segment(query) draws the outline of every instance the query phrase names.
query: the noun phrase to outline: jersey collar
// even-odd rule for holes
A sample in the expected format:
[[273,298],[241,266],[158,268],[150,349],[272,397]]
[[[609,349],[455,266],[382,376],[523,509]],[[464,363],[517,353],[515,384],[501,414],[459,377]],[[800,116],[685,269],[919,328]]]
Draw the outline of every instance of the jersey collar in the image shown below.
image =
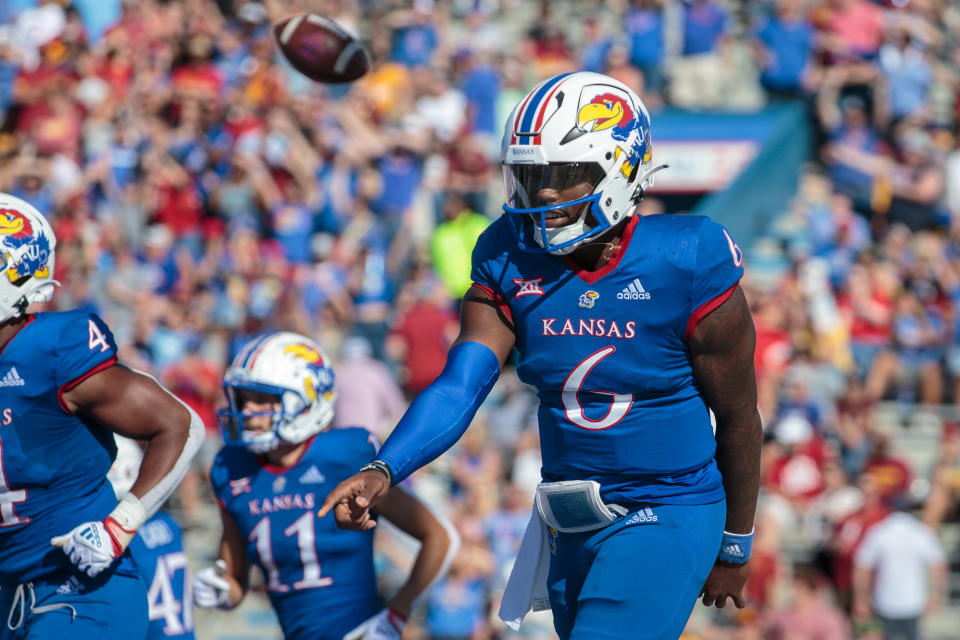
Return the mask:
[[594,271],[589,271],[582,268],[578,265],[567,255],[563,256],[566,264],[581,280],[588,284],[594,284],[604,276],[616,269],[626,252],[630,243],[636,226],[638,222],[639,216],[635,214],[626,222],[620,241],[620,246],[605,265]]
[[301,451],[299,456],[288,466],[275,465],[269,462],[266,455],[261,454],[257,455],[257,461],[261,468],[270,473],[278,475],[282,475],[299,464],[311,447],[316,437],[316,433],[305,442],[306,446]]

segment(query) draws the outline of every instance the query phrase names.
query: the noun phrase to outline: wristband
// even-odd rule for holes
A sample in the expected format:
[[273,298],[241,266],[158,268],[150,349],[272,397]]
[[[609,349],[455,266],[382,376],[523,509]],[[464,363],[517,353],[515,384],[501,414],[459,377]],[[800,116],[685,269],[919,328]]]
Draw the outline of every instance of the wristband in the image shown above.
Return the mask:
[[147,519],[147,513],[141,501],[131,493],[127,493],[120,501],[118,505],[104,521],[104,526],[112,537],[115,544],[114,553],[119,556],[128,545],[135,535],[137,530]]
[[401,634],[407,622],[407,618],[391,608],[387,608],[387,622],[399,633]]
[[755,531],[755,527],[749,534],[735,534],[724,531],[722,537],[720,551],[717,559],[723,561],[735,564],[744,564],[749,560]]
[[388,464],[382,460],[376,459],[360,468],[359,472],[374,470],[378,471],[386,475],[389,485],[393,486],[393,473]]

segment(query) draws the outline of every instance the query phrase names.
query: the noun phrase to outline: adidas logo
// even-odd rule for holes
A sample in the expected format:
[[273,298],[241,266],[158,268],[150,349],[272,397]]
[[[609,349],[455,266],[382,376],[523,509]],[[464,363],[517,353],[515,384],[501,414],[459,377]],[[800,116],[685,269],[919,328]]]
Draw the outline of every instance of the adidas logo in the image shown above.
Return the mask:
[[639,279],[635,278],[630,284],[619,292],[616,297],[622,300],[648,300],[651,298],[650,293],[646,292]]
[[80,536],[97,547],[98,548],[102,547],[101,537],[95,526],[88,526],[80,532]]
[[658,520],[658,516],[654,514],[650,508],[644,508],[633,514],[624,524],[628,525],[644,523],[657,522]]
[[299,481],[302,484],[317,484],[324,483],[326,479],[324,475],[318,469],[315,465],[312,465],[304,474],[300,476]]
[[743,553],[741,549],[738,544],[733,544],[728,546],[723,549],[723,554],[731,556],[741,558],[743,557]]
[[71,576],[66,582],[58,586],[56,593],[61,595],[66,594],[73,592],[79,591],[80,584],[76,577]]
[[26,385],[24,379],[20,377],[16,367],[11,367],[11,368],[1,380],[0,378],[0,387],[17,387]]

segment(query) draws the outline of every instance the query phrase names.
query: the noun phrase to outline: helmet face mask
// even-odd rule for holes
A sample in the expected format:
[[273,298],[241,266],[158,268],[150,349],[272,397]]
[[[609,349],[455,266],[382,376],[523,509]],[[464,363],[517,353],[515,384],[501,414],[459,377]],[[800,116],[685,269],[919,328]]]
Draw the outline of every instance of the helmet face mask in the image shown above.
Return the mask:
[[49,223],[37,209],[23,200],[0,192],[0,272],[0,323],[23,315],[30,304],[50,301],[55,287],[58,283],[53,278],[56,239]]
[[[644,190],[652,184],[650,177],[651,147],[649,116],[638,95],[618,81],[597,73],[578,72],[553,77],[539,84],[516,108],[506,123],[501,149],[506,195],[504,209],[522,249],[560,254],[569,253],[589,239],[618,224],[633,214]],[[564,194],[572,199],[557,199],[551,192]],[[585,186],[580,192],[571,188],[577,185]]]
[[333,388],[334,377],[329,357],[315,342],[303,336],[287,332],[276,332],[252,340],[236,357],[224,377],[223,386],[228,406],[217,412],[225,444],[243,446],[257,454],[267,453],[282,444],[300,444],[329,426],[333,416],[335,394]]

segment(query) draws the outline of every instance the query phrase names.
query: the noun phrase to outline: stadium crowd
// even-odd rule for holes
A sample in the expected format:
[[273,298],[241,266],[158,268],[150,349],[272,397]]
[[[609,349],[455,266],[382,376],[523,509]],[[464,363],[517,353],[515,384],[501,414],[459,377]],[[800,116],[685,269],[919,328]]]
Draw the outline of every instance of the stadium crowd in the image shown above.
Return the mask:
[[[468,287],[472,243],[499,209],[498,150],[502,123],[515,102],[541,78],[575,68],[606,72],[636,89],[651,109],[655,145],[657,108],[666,105],[695,109],[758,109],[770,100],[806,103],[816,132],[816,153],[788,211],[772,212],[765,247],[783,258],[781,269],[751,272],[748,246],[745,285],[758,333],[756,361],[765,431],[764,474],[747,610],[696,615],[690,638],[869,638],[914,622],[946,603],[949,554],[933,536],[956,517],[960,484],[960,430],[953,421],[960,398],[960,69],[960,9],[947,1],[777,0],[772,2],[620,0],[582,2],[325,0],[17,0],[0,6],[0,189],[27,200],[50,217],[58,239],[58,308],[86,307],[102,315],[115,332],[123,362],[153,373],[204,417],[209,441],[177,497],[176,514],[189,532],[210,527],[206,470],[220,444],[216,415],[222,370],[246,339],[267,328],[289,329],[314,337],[337,357],[338,425],[363,424],[384,437],[409,400],[438,374],[456,330],[457,300]],[[535,618],[516,635],[494,623],[497,601],[526,524],[539,471],[535,397],[509,367],[458,447],[409,481],[454,521],[464,542],[449,574],[432,592],[411,636],[456,639],[554,637],[548,619]],[[275,48],[270,22],[301,10],[329,15],[362,38],[374,63],[368,76],[350,86],[316,85],[291,70]],[[878,408],[896,402],[907,424],[926,420],[942,433],[934,465],[918,469],[874,419]],[[407,542],[386,533],[377,560],[386,589],[397,582]],[[893,533],[917,551],[905,562],[890,553]]]

